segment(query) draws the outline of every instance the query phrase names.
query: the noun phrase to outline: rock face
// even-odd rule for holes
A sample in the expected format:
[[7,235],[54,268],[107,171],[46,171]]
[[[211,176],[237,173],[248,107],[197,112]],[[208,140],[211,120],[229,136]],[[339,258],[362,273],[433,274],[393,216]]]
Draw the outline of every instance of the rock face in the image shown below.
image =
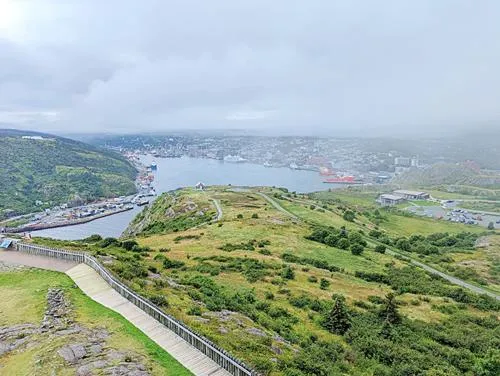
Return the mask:
[[9,327],[0,327],[0,356],[13,351],[23,351],[29,346],[35,346],[43,341],[63,337],[67,344],[56,350],[57,354],[74,370],[76,376],[89,376],[97,374],[116,376],[147,376],[151,374],[143,363],[139,355],[125,351],[120,351],[108,347],[106,343],[109,333],[104,329],[91,329],[83,327],[74,322],[71,317],[72,310],[71,306],[64,296],[64,292],[60,289],[49,289],[47,296],[47,307],[44,317],[40,326],[32,324],[22,324]]

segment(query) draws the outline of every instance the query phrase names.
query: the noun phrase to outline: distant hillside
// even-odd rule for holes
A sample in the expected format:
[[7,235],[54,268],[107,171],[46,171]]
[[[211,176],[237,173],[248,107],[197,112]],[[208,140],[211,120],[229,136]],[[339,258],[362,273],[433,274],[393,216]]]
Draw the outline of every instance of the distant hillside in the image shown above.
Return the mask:
[[109,197],[135,193],[134,181],[137,170],[123,157],[115,153],[69,139],[39,133],[14,130],[0,130],[0,218],[32,211],[37,209],[36,201],[45,203],[40,207],[55,205],[73,200],[91,200],[103,197]]
[[401,175],[394,180],[395,183],[405,187],[434,187],[444,185],[452,185],[491,188],[500,188],[500,174],[493,172],[488,172],[471,168],[464,164],[439,163],[424,169],[413,169]]

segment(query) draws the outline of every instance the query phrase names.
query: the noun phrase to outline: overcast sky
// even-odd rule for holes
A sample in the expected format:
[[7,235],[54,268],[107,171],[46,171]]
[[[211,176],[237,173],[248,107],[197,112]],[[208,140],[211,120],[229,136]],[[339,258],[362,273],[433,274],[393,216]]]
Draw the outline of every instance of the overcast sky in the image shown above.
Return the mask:
[[176,0],[0,0],[0,125],[45,131],[84,132],[129,132],[189,129],[248,129],[258,132],[306,133],[367,135],[413,133],[417,130],[438,133],[486,124],[496,126],[500,123],[500,0],[395,0],[391,1],[349,0]]

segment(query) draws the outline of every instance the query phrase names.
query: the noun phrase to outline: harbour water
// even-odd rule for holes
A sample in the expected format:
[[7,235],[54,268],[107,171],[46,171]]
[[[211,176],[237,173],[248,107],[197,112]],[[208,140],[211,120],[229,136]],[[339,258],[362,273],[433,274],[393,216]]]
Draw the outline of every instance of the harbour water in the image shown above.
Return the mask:
[[[299,170],[293,170],[289,168],[276,168],[247,163],[230,163],[217,160],[194,158],[164,158],[155,159],[151,156],[144,156],[141,161],[147,165],[156,162],[155,180],[153,184],[158,194],[182,187],[193,186],[198,182],[208,185],[217,185],[268,186],[285,187],[292,191],[303,193],[338,188],[339,185],[322,183],[323,179],[318,172]],[[135,208],[132,210],[79,225],[56,228],[32,232],[32,236],[42,236],[68,240],[81,239],[94,234],[99,234],[104,237],[118,237],[125,229],[130,222],[143,208]]]

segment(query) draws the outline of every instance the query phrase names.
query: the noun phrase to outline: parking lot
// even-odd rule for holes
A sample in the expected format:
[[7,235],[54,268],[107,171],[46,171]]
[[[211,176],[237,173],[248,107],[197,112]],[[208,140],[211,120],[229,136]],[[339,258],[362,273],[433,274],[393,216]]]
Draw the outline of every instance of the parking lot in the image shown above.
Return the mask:
[[453,222],[471,225],[478,225],[487,228],[491,221],[496,229],[500,229],[500,215],[496,215],[492,213],[476,212],[458,208],[450,209],[443,208],[442,206],[418,206],[418,203],[413,203],[413,206],[408,207],[407,210],[417,215],[422,216],[450,221]]

